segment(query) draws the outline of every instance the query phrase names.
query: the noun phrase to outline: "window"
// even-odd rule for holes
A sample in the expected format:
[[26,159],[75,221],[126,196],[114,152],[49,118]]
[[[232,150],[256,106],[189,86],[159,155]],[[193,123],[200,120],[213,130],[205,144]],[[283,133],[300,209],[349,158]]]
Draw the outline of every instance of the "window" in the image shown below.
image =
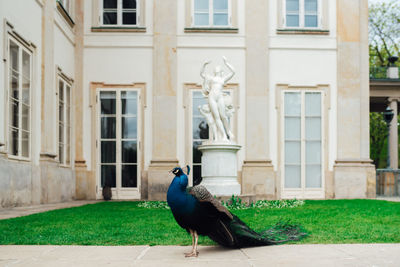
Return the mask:
[[100,187],[109,186],[118,190],[129,188],[138,188],[140,181],[137,180],[139,176],[138,159],[138,114],[139,92],[135,90],[101,90],[99,93],[100,104],[99,102],[99,137],[100,143],[99,148]]
[[72,0],[58,0],[58,1],[62,6],[67,13],[70,14],[71,14],[71,10],[72,12],[71,7],[72,9],[71,5]]
[[31,109],[31,102],[30,97],[31,93],[32,65],[32,53],[13,38],[11,36],[8,40],[9,56],[9,62],[8,83],[9,87],[8,94],[8,123],[9,127],[8,134],[8,154],[22,158],[30,158],[30,143],[31,127],[30,123]]
[[58,156],[60,164],[66,165],[70,165],[71,155],[71,109],[71,85],[64,80],[60,76],[58,84],[58,137]]
[[230,0],[193,0],[193,26],[198,27],[224,27],[231,26],[231,18],[230,14],[231,14]]
[[316,189],[322,187],[322,98],[321,92],[300,91],[294,92],[284,92],[284,187],[286,189]]
[[318,17],[319,17],[320,4],[320,0],[284,0],[285,6],[285,26],[289,28],[317,28],[320,26]]
[[102,14],[101,18],[102,22],[101,24],[105,26],[134,26],[138,25],[138,13],[139,7],[138,2],[140,1],[134,0],[101,0],[102,6]]

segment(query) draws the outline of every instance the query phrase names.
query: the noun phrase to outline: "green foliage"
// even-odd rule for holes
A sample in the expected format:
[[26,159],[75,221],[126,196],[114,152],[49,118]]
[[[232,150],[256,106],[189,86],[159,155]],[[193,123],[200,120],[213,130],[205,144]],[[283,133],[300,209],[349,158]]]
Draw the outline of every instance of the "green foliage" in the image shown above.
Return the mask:
[[[387,0],[385,1],[375,1],[369,3],[369,40],[370,66],[381,67],[388,65],[388,56],[399,56],[400,30],[400,2],[397,0]],[[400,62],[396,63],[400,66]]]
[[[111,201],[71,208],[51,211],[12,219],[0,220],[0,244],[39,245],[143,245],[191,245],[191,239],[187,232],[178,226],[170,210],[166,209],[148,209],[137,206],[142,202],[117,202]],[[277,209],[263,208],[253,208],[233,211],[236,215],[253,229],[257,231],[264,231],[280,221],[289,221],[294,224],[302,225],[310,235],[298,243],[400,243],[400,203],[374,200],[322,200],[320,201],[305,201],[305,204],[294,208],[281,208]],[[205,237],[201,237],[198,243],[202,245],[212,245],[216,243]]]
[[383,113],[371,112],[370,115],[370,156],[374,163],[377,168],[386,168],[387,148],[387,135],[388,131],[387,128],[385,120],[384,122]]
[[255,202],[251,202],[250,204],[243,203],[241,199],[237,196],[232,195],[231,200],[230,198],[227,202],[221,201],[224,206],[230,210],[238,210],[256,208],[273,208],[277,209],[284,208],[292,208],[304,205],[304,201],[302,200],[293,199],[289,200],[259,200]]

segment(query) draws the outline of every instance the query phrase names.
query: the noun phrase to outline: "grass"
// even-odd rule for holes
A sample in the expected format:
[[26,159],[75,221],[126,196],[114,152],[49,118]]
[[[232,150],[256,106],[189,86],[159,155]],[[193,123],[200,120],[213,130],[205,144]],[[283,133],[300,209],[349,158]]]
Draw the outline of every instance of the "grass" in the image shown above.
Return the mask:
[[[139,202],[103,202],[84,206],[46,212],[23,217],[0,220],[0,244],[16,244],[93,245],[191,245],[191,239],[187,233],[177,225],[169,209],[148,209],[138,206]],[[232,211],[255,230],[262,230],[273,225],[280,219],[289,220],[294,223],[299,223],[303,225],[310,235],[298,243],[400,243],[400,203],[375,200],[322,200],[320,201],[307,201],[302,207],[276,209],[256,208]],[[214,241],[202,236],[199,240],[200,245],[212,245]]]

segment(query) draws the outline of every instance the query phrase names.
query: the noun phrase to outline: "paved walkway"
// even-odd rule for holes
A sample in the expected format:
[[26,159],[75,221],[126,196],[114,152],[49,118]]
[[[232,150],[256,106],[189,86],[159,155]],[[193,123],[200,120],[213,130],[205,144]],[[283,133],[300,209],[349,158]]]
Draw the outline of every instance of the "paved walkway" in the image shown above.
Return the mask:
[[31,206],[27,206],[8,208],[0,208],[0,220],[5,219],[23,216],[29,215],[31,214],[43,212],[51,210],[67,208],[71,207],[75,207],[98,202],[98,201],[91,200],[87,201],[86,200],[84,201],[75,201],[59,203],[51,204],[44,204]]
[[336,245],[285,245],[265,247],[250,248],[238,250],[231,250],[218,247],[199,247],[199,258],[184,258],[183,253],[189,251],[191,247],[175,246],[115,246],[111,247],[91,246],[0,246],[0,266],[38,266],[42,267],[49,266],[61,267],[66,266],[119,266],[155,266],[159,267],[170,266],[195,266],[220,267],[227,266],[231,267],[256,266],[336,266],[400,266],[400,244],[340,244]]

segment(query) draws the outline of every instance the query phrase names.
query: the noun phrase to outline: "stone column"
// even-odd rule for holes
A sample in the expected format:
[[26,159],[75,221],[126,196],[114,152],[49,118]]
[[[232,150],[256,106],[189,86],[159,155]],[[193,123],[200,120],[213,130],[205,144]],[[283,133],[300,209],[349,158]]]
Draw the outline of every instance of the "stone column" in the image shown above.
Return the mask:
[[334,167],[335,198],[356,198],[375,197],[375,169],[369,157],[369,91],[368,46],[368,1],[362,0],[337,0],[337,102],[337,156],[336,163]]
[[268,10],[269,2],[262,0],[246,0],[246,6],[245,10],[246,18],[246,129],[245,160],[242,169],[242,194],[247,195],[256,195],[260,198],[277,198],[276,191],[275,174],[270,160],[269,133],[272,129],[269,128],[269,113],[270,107],[269,103],[268,52],[269,21]]
[[153,84],[152,107],[152,159],[148,171],[148,198],[154,200],[165,200],[167,189],[172,179],[172,175],[167,172],[178,165],[177,154],[177,98],[176,94],[177,78],[177,57],[176,53],[177,39],[177,1],[173,0],[154,0],[153,15],[154,38],[153,57]]
[[389,98],[389,104],[390,108],[393,110],[394,115],[392,120],[390,124],[390,127],[389,132],[390,130],[389,139],[389,146],[390,164],[390,168],[393,169],[398,169],[398,116],[397,118],[398,110],[398,99],[393,98]]

